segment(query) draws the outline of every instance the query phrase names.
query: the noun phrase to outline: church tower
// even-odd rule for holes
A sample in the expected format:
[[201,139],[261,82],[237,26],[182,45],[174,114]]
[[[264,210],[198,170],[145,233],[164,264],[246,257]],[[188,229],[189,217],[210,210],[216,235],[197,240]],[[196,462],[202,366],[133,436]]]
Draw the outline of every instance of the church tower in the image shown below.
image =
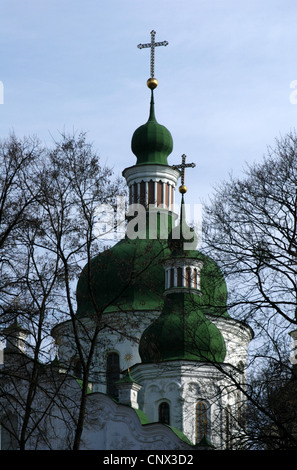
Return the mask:
[[[196,235],[185,221],[185,199],[187,190],[184,179],[186,167],[195,167],[194,163],[186,163],[186,157],[182,156],[182,163],[169,163],[168,159],[173,150],[173,140],[170,131],[156,120],[154,93],[158,83],[154,75],[154,47],[167,45],[166,40],[162,43],[155,42],[155,31],[151,32],[151,43],[137,46],[151,48],[151,76],[147,82],[150,93],[149,116],[147,122],[136,129],[132,137],[131,148],[137,161],[123,170],[129,192],[126,236],[110,249],[98,254],[83,269],[77,285],[77,318],[84,346],[88,348],[88,337],[100,320],[101,327],[97,339],[91,375],[92,391],[106,394],[116,400],[133,398],[130,405],[144,412],[150,423],[159,422],[179,430],[195,445],[206,443],[219,449],[234,448],[244,428],[245,401],[244,395],[247,348],[252,336],[251,328],[232,319],[226,308],[227,290],[224,278],[216,262],[198,251]],[[68,321],[54,327],[53,334],[59,346],[59,359],[75,371],[79,370],[79,359],[72,336],[72,323]],[[175,190],[180,177],[181,200],[180,214],[175,213]],[[127,369],[127,357],[129,357],[129,380],[125,380]]]

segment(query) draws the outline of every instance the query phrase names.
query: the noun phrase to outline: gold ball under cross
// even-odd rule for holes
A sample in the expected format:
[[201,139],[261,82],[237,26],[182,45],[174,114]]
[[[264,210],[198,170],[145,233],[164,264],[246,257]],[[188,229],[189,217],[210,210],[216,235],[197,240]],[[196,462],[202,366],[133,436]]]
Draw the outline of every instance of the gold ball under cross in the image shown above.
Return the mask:
[[149,78],[147,81],[147,85],[151,90],[155,89],[158,85],[158,82],[156,78]]
[[187,191],[187,187],[185,185],[181,185],[179,188],[179,192],[182,194],[186,193]]

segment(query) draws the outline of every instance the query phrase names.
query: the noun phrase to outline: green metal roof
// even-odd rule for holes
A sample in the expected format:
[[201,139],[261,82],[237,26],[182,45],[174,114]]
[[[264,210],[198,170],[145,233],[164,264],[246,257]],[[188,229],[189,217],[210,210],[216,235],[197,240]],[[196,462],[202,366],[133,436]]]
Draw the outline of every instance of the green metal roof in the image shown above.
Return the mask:
[[196,294],[181,291],[171,293],[166,296],[163,309],[158,319],[151,324],[144,332],[141,338],[139,346],[139,352],[143,363],[159,362],[177,360],[190,360],[206,362],[215,362],[219,363],[224,361],[226,350],[225,343],[222,335],[218,328],[205,316],[200,308],[200,297]]
[[[77,285],[77,317],[86,317],[94,315],[98,312],[133,311],[161,310],[164,304],[165,272],[163,264],[165,259],[169,259],[171,252],[168,247],[168,240],[158,238],[154,240],[144,239],[132,239],[125,238],[108,250],[98,254],[83,269]],[[226,307],[227,295],[227,290],[224,278],[217,264],[210,258],[195,250],[190,250],[185,255],[203,261],[203,266],[201,273],[201,295],[199,299],[199,307],[202,313],[229,317]]]
[[119,242],[112,248],[101,253],[94,258],[84,268],[79,279],[77,287],[77,316],[82,317],[92,316],[98,312],[131,311],[160,310],[162,303],[162,296],[164,288],[164,269],[160,262],[164,256],[168,256],[169,252],[165,240],[130,239],[126,238]]

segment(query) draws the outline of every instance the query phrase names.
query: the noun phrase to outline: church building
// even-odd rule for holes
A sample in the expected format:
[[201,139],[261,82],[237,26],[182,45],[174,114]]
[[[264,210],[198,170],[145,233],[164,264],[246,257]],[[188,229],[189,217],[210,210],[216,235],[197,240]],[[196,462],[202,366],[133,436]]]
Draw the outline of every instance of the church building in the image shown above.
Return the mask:
[[[185,210],[187,191],[185,183],[185,168],[196,165],[188,163],[183,155],[182,162],[172,161],[173,141],[170,131],[157,121],[155,106],[157,81],[153,70],[154,48],[164,43],[155,43],[153,30],[150,44],[139,46],[150,47],[152,63],[151,77],[147,82],[150,95],[147,122],[136,129],[132,137],[131,148],[134,156],[123,171],[129,193],[126,235],[112,247],[98,254],[83,268],[77,284],[77,307],[76,318],[82,346],[87,352],[94,329],[100,325],[95,344],[91,368],[87,410],[88,419],[82,437],[82,449],[193,449],[236,449],[244,434],[246,423],[246,403],[245,399],[247,350],[253,334],[249,326],[230,317],[227,308],[227,290],[225,280],[217,263],[197,249],[198,240],[194,230],[187,225]],[[57,373],[67,377],[64,393],[70,390],[73,398],[79,392],[80,360],[74,339],[73,322],[69,320],[54,326],[52,332],[58,351]],[[40,442],[36,448],[64,448],[66,436],[65,425],[55,423],[61,432],[47,434],[49,443]],[[6,361],[6,352],[18,350],[20,355],[26,354],[21,344],[24,332],[15,328],[10,342],[4,351],[3,368]],[[174,212],[176,190],[180,193],[181,202],[178,211]],[[2,445],[8,445],[7,431],[2,427]]]

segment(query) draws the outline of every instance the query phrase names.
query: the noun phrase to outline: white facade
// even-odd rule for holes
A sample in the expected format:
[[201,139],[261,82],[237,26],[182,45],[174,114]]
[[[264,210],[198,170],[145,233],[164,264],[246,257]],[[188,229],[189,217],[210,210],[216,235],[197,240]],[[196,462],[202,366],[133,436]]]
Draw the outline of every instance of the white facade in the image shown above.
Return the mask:
[[[170,424],[183,432],[193,444],[198,444],[204,436],[218,449],[226,449],[226,437],[227,431],[223,410],[231,405],[235,414],[235,405],[242,408],[242,403],[235,404],[236,394],[236,388],[232,387],[225,373],[226,366],[220,370],[210,364],[186,361],[173,363],[163,363],[159,365],[148,365],[144,368],[140,365],[135,367],[132,372],[134,377],[144,385],[139,394],[140,405],[150,421],[154,422],[158,421],[159,408],[162,402],[168,403],[170,411]],[[235,444],[234,429],[228,429],[232,435]]]
[[[85,424],[81,440],[80,450],[87,450],[192,450],[191,444],[182,436],[178,436],[174,429],[157,423],[149,423],[143,418],[142,413],[128,405],[117,403],[111,398],[104,394],[98,393],[92,393],[87,396],[85,415]],[[31,411],[27,427],[26,450],[71,450],[80,402],[81,390],[78,382],[61,369],[48,370],[48,374],[38,388],[34,398],[34,406]],[[0,450],[15,450],[19,448],[16,436],[19,436],[24,417],[25,409],[20,399],[11,403],[12,396],[15,392],[16,380],[12,375],[14,384],[7,382],[6,387],[1,384],[2,393],[6,389],[7,400],[2,396],[2,406],[0,412]],[[12,367],[18,371],[17,397],[27,396],[28,381],[20,379],[23,365],[28,371],[34,364],[21,352],[10,357],[4,351],[4,363],[2,367]],[[133,391],[137,391],[139,387],[133,386]]]
[[[245,385],[245,367],[248,345],[253,336],[250,328],[230,318],[208,316],[221,332],[226,343],[226,358],[223,364],[218,364],[190,361],[174,361],[157,364],[142,364],[138,349],[138,345],[142,334],[149,324],[159,317],[160,312],[145,312],[121,313],[123,325],[123,335],[119,334],[118,312],[106,314],[110,320],[114,315],[114,320],[117,325],[117,332],[112,333],[110,328],[98,335],[94,366],[91,373],[92,391],[107,394],[106,371],[108,354],[113,353],[119,356],[119,370],[125,371],[130,367],[131,375],[139,386],[137,405],[132,406],[144,412],[150,423],[158,423],[160,418],[159,413],[161,403],[168,403],[170,417],[168,424],[179,430],[194,444],[198,444],[201,439],[202,432],[206,431],[206,437],[217,449],[233,448],[244,432],[242,417],[245,411],[245,402],[243,392]],[[71,334],[71,322],[57,326],[55,330],[56,339],[59,346],[59,357],[62,362],[70,362],[75,356],[74,340],[69,341]],[[84,323],[84,330],[87,326],[91,337],[93,324],[87,319]],[[204,416],[200,416],[206,413],[206,426],[201,431],[201,420],[205,421]],[[228,445],[228,435],[231,436],[232,443]]]

